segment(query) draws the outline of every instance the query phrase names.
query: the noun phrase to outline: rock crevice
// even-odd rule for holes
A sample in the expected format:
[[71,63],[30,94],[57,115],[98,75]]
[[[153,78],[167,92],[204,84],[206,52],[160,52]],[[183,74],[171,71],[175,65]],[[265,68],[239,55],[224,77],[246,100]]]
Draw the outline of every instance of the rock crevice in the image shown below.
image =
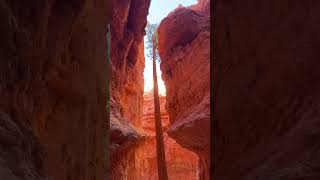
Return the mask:
[[210,5],[210,1],[199,1],[198,4],[187,7],[179,7],[169,14],[166,18],[161,21],[158,31],[159,37],[159,52],[161,59],[161,63],[162,77],[166,86],[167,98],[166,108],[169,114],[170,120],[170,124],[168,128],[168,134],[178,142],[182,146],[196,153],[199,157],[199,179],[209,179],[210,165],[210,80],[210,25],[209,20],[210,16],[208,10]]

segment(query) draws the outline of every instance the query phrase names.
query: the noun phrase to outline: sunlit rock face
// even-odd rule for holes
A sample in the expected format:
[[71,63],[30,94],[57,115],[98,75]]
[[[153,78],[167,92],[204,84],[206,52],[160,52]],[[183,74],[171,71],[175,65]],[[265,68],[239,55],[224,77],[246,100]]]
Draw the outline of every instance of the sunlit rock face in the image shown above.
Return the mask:
[[319,169],[320,165],[320,150],[319,146],[320,136],[320,86],[319,81],[320,73],[319,69],[320,63],[319,59],[320,37],[320,1],[302,1],[297,0],[287,1],[270,0],[266,1],[244,0],[246,1],[229,0],[227,1],[216,1],[214,15],[215,22],[214,26],[215,30],[214,54],[215,58],[213,73],[214,81],[214,113],[215,121],[212,140],[214,149],[213,167],[215,179],[224,180],[311,180],[320,179]]
[[[169,180],[170,179],[197,180],[198,164],[198,159],[197,155],[192,152],[188,150],[183,148],[178,144],[171,138],[166,134],[164,134],[164,141],[166,157],[167,168]],[[134,166],[131,167],[131,172],[133,172],[130,179],[139,180],[158,180],[157,164],[156,149],[156,140],[154,136],[153,136],[142,144],[136,149],[134,158],[135,162]]]
[[[167,111],[165,110],[166,96],[160,96],[160,110],[163,130],[164,132],[164,142],[166,157],[167,168],[169,179],[196,180],[197,176],[198,168],[198,159],[197,155],[190,151],[181,147],[175,140],[168,136],[165,132],[167,130],[169,123],[169,117]],[[143,125],[142,123],[143,130],[151,137],[139,148],[138,153],[141,156],[135,160],[138,162],[143,163],[147,166],[140,170],[144,170],[138,173],[139,175],[136,180],[146,179],[151,180],[158,180],[157,167],[156,147],[155,130],[154,102],[152,90],[151,93],[149,93],[144,96],[143,115]],[[140,161],[144,158],[143,162]]]
[[166,109],[169,113],[170,123],[168,130],[168,134],[178,142],[181,146],[193,151],[199,156],[199,179],[209,179],[210,137],[210,45],[210,41],[209,10],[210,1],[200,1],[199,4],[185,8],[186,7],[179,7],[169,14],[165,19],[161,21],[158,31],[159,35],[159,51],[161,59],[161,63],[162,77],[166,86],[167,98]]
[[130,158],[134,156],[136,147],[145,140],[145,135],[139,129],[141,126],[143,99],[143,87],[144,83],[143,79],[144,61],[144,46],[143,38],[145,34],[145,28],[147,21],[147,17],[150,0],[137,0],[133,1],[127,0],[112,0],[111,24],[111,63],[110,72],[111,76],[110,85],[110,114],[111,118],[110,123],[111,132],[110,145],[110,158],[111,162],[110,171],[110,178],[122,180],[127,178],[130,179],[129,172],[131,164],[135,162]]
[[[154,105],[154,99],[153,90],[151,90],[151,91],[145,94],[144,97],[143,111],[142,126],[143,130],[150,135],[155,135],[155,124]],[[169,116],[165,108],[166,100],[166,96],[159,96],[160,106],[161,119],[162,123],[162,128],[163,132],[166,132],[169,124]]]
[[[144,83],[143,79],[144,61],[144,45],[143,38],[145,34],[145,28],[147,21],[147,17],[150,0],[138,0],[134,1],[126,0],[122,1],[112,0],[112,10],[111,17],[112,21],[111,26],[111,72],[112,76],[110,84],[111,88],[111,96],[119,108],[121,115],[129,120],[131,124],[138,128],[141,124],[143,97],[143,89]],[[111,113],[115,112],[112,108]]]
[[[117,170],[111,170],[111,178],[119,180],[127,179],[134,180],[158,180],[156,149],[155,129],[154,104],[153,93],[148,93],[144,98],[142,123],[141,128],[137,128],[129,124],[123,127],[129,135],[117,139],[125,142],[122,146],[118,147],[116,151],[112,154],[112,168]],[[164,140],[168,173],[170,179],[177,179],[196,180],[198,169],[198,159],[197,155],[190,151],[183,148],[178,144],[164,132]],[[165,109],[165,96],[160,96],[160,102],[163,130],[165,131],[169,123],[168,115]],[[139,134],[143,134],[143,136],[136,136],[132,131],[134,128]]]
[[[107,20],[106,13],[107,9],[105,0],[60,1],[56,0],[46,1],[13,1],[0,1],[0,31],[0,93],[1,97],[0,106],[0,179],[7,180],[25,179],[29,180],[42,179],[69,180],[86,180],[103,179],[104,169],[104,135],[107,130],[103,128],[106,120],[106,91],[107,79],[106,56],[106,28]],[[46,177],[40,179],[41,174]]]
[[210,0],[198,0],[198,3],[194,5],[189,6],[188,8],[194,10],[198,12],[202,12],[200,13],[207,16],[210,16]]

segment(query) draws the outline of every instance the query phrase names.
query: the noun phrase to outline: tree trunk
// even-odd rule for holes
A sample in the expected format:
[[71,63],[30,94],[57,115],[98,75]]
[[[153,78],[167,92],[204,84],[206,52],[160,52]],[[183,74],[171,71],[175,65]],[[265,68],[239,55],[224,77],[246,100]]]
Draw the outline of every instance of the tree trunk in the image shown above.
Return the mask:
[[155,120],[156,140],[157,163],[157,164],[159,180],[168,180],[167,168],[166,164],[165,153],[163,137],[162,127],[160,110],[160,106],[158,90],[157,76],[156,69],[156,63],[155,44],[155,40],[153,37],[153,72],[154,92],[154,104]]

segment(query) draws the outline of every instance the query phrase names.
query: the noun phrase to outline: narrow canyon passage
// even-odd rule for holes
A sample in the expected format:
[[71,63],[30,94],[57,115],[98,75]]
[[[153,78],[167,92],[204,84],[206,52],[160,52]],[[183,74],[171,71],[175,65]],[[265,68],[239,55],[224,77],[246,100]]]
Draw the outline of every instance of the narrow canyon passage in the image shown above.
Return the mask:
[[[148,14],[161,11],[170,5],[156,0],[139,0],[133,1],[127,0],[121,1],[113,0],[111,28],[111,45],[110,60],[112,78],[110,84],[110,131],[111,135],[109,148],[111,164],[108,174],[112,180],[149,180],[158,179],[155,131],[155,120],[153,104],[152,85],[145,84],[152,76],[152,71],[146,76],[147,69],[151,62],[147,55],[148,47],[144,42],[147,24],[156,24],[158,36],[158,50],[160,58],[158,73],[162,72],[163,84],[159,79],[160,103],[160,111],[162,118],[163,135],[166,159],[166,163],[169,179],[204,180],[209,180],[210,138],[210,104],[209,100],[210,94],[210,65],[210,37],[209,14],[210,0],[191,1],[186,5],[175,4],[162,15],[154,16],[158,19],[155,23]],[[166,90],[163,94],[161,89]]]
[[[270,0],[259,1],[253,0],[237,0],[213,1],[214,38],[213,57],[210,61],[210,0],[199,0],[193,5],[177,5],[163,16],[159,16],[158,47],[161,60],[160,67],[166,90],[165,96],[160,97],[169,179],[186,179],[209,180],[210,163],[210,123],[214,124],[212,138],[214,155],[212,169],[215,180],[320,180],[320,85],[319,81],[320,15],[320,1],[310,0],[292,0],[288,1]],[[167,6],[179,0],[158,0],[158,6],[152,6],[151,0],[54,0],[46,1],[0,0],[0,60],[0,180],[144,180],[157,179],[155,158],[154,119],[152,108],[152,95],[144,92],[144,69],[148,61],[145,57],[144,37],[148,14]],[[210,122],[210,65],[214,61],[213,98],[215,102],[213,109],[214,122]],[[106,57],[106,49],[110,50],[110,67]],[[106,150],[110,159],[110,166],[106,167]],[[106,33],[110,34],[110,47],[106,42]],[[110,135],[110,144],[106,146],[106,134]],[[107,95],[110,84],[110,103]],[[111,1],[112,7],[106,5]]]

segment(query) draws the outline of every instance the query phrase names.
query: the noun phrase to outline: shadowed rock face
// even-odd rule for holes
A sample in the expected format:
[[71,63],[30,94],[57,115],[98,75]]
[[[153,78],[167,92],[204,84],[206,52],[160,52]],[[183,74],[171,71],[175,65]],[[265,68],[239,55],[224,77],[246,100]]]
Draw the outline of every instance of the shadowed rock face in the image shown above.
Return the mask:
[[[84,0],[78,1],[60,1],[56,0],[50,1],[0,1],[0,16],[1,22],[0,27],[1,31],[0,36],[1,41],[0,48],[0,93],[1,97],[0,106],[0,153],[0,179],[35,179],[42,174],[49,178],[62,180],[79,179],[88,180],[103,179],[104,153],[103,154],[106,114],[106,56],[106,2],[101,0],[95,1]],[[40,156],[40,151],[43,151],[43,156]]]
[[13,180],[23,179],[30,180],[38,179],[42,178],[41,174],[43,173],[42,162],[42,153],[39,144],[29,128],[25,124],[21,124],[16,122],[7,114],[0,112],[0,163],[0,179]]
[[291,1],[279,1],[275,0],[263,1],[246,0],[242,1],[231,0],[229,1],[217,1],[215,5],[214,26],[216,30],[214,46],[216,59],[214,63],[214,113],[215,119],[213,133],[213,144],[215,155],[213,163],[214,177],[220,180],[231,180],[235,179],[244,180],[312,180],[320,178],[320,148],[319,144],[320,138],[320,86],[319,81],[320,73],[319,69],[320,27],[320,2],[308,0],[303,2],[295,0]]
[[129,174],[130,166],[129,162],[136,152],[135,150],[145,139],[145,135],[138,130],[141,126],[143,98],[143,87],[144,83],[143,79],[144,61],[144,47],[143,38],[145,34],[145,28],[147,21],[147,16],[150,3],[150,0],[137,0],[133,1],[129,0],[112,0],[111,25],[111,76],[110,87],[110,109],[111,119],[110,123],[111,131],[111,143],[110,147],[111,153],[111,179],[123,179],[130,178]]
[[198,154],[200,168],[199,179],[209,179],[210,121],[210,53],[210,41],[209,12],[203,4],[210,6],[209,1],[202,1],[198,4],[190,7],[179,7],[169,14],[161,23],[158,30],[159,36],[159,51],[161,59],[161,65],[162,77],[166,85],[167,99],[166,108],[170,117],[170,125],[167,133],[178,142],[181,146],[189,149]]

